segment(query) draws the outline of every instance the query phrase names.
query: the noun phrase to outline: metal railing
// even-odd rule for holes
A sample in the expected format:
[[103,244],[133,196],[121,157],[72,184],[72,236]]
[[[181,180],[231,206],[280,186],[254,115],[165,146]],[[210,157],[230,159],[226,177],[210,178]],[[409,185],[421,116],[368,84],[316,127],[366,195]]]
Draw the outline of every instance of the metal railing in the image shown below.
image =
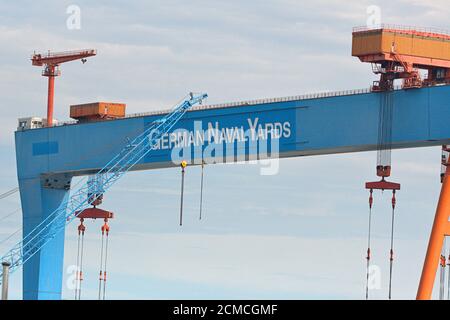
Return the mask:
[[[366,94],[372,92],[372,87],[369,88],[324,92],[313,93],[293,96],[273,98],[258,99],[218,104],[194,106],[187,112],[206,110],[225,108],[260,105],[263,104],[296,101],[343,96],[347,96],[359,94]],[[129,114],[124,117],[125,119],[129,118],[133,118],[167,114],[172,110],[168,109],[163,109],[154,111]],[[53,125],[55,127],[79,124],[79,122],[75,120],[71,120],[69,121],[59,122]],[[393,90],[401,90],[403,89],[401,85],[397,85]],[[118,119],[104,119],[98,121],[112,121]],[[447,83],[443,84],[447,86]],[[96,121],[91,121],[91,123]]]
[[83,49],[79,50],[76,50],[66,51],[54,53],[50,51],[47,51],[49,52],[43,54],[39,54],[35,52],[34,53],[32,56],[32,58],[36,56],[38,56],[41,58],[53,58],[60,57],[68,55],[79,54],[85,54],[83,53],[90,54],[96,54],[96,50],[94,49]]
[[418,32],[431,35],[438,36],[445,36],[450,37],[450,32],[448,29],[428,27],[424,27],[410,26],[391,24],[379,24],[371,26],[358,26],[353,28],[353,32],[360,32],[376,30],[381,30],[379,29],[402,31],[411,33],[412,32]]
[[[371,93],[371,88],[363,88],[361,89],[345,90],[341,91],[323,92],[306,94],[286,97],[270,98],[250,100],[218,104],[198,106],[191,108],[188,112],[203,110],[226,108],[244,106],[250,106],[263,104],[284,102],[305,100],[332,97],[362,94]],[[166,114],[170,112],[170,109],[163,109],[161,110],[139,113],[135,113],[126,115],[125,118],[132,118]],[[53,126],[61,126],[77,124],[78,122],[74,120],[70,121],[60,122]],[[110,120],[100,120],[103,121],[112,121]],[[401,89],[400,87],[395,89]]]

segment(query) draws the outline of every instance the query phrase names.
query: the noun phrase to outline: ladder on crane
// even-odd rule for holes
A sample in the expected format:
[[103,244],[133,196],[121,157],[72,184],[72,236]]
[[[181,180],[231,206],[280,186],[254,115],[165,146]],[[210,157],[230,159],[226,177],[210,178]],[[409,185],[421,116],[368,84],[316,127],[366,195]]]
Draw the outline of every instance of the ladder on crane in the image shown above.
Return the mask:
[[[136,164],[154,149],[165,134],[169,133],[174,126],[193,105],[200,103],[207,98],[207,93],[196,94],[190,93],[188,97],[184,98],[181,102],[174,107],[170,113],[159,119],[153,122],[140,134],[132,140],[112,159],[100,170],[89,179],[90,183],[87,183],[87,177],[80,181],[81,187],[74,191],[72,195],[53,212],[40,223],[9,251],[0,258],[2,262],[10,263],[10,272],[13,272],[24,264],[37,253],[84,210],[88,208],[93,203]],[[0,285],[2,275],[0,272]]]

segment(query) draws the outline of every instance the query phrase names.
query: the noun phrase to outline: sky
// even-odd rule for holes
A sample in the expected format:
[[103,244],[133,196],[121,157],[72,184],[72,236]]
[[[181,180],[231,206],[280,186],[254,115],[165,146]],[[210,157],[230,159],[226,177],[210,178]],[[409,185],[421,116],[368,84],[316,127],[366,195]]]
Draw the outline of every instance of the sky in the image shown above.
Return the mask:
[[[367,11],[373,5],[380,7],[381,23],[446,28],[450,9],[446,0],[399,0],[381,1],[341,0],[293,1],[172,1],[12,1],[0,0],[0,89],[2,113],[0,120],[0,194],[17,186],[14,140],[18,117],[45,115],[47,84],[40,69],[32,66],[29,59],[33,52],[60,51],[95,47],[99,54],[84,64],[77,62],[63,64],[61,77],[56,79],[55,118],[68,121],[69,105],[103,100],[125,102],[129,113],[166,109],[190,91],[209,92],[208,104],[368,87],[375,78],[370,67],[351,56],[351,27],[365,25],[370,17]],[[306,157],[281,160],[279,174],[272,176],[261,176],[257,167],[246,164],[208,165],[205,170],[204,219],[198,221],[200,169],[195,166],[186,171],[185,224],[181,229],[178,224],[180,174],[178,168],[130,173],[105,195],[104,207],[117,213],[111,227],[107,299],[364,299],[368,204],[364,182],[375,178],[376,152],[361,153]],[[393,179],[403,183],[399,193],[396,225],[393,297],[397,299],[414,299],[439,192],[440,147],[393,151]],[[371,298],[383,299],[387,297],[390,218],[390,194],[376,194],[373,223],[373,263],[380,268],[380,288],[371,290]],[[17,194],[0,201],[0,253],[5,252],[21,238],[20,198]],[[100,224],[88,222],[83,299],[96,299],[100,244]],[[67,227],[64,267],[67,272],[76,261],[76,224]],[[21,299],[21,277],[18,271],[10,279],[10,298]],[[69,28],[67,22],[71,4],[80,8],[80,29]],[[71,275],[66,272],[63,287],[63,299],[73,299],[74,293],[66,283]]]

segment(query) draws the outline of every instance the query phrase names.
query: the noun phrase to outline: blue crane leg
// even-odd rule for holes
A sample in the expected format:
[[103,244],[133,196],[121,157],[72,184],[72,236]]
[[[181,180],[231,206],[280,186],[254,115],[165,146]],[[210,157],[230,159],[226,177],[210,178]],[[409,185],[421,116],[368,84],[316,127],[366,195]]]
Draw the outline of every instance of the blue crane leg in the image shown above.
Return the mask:
[[[23,267],[23,299],[28,300],[46,300],[61,299],[63,271],[64,245],[64,230],[54,238],[38,253],[27,262]],[[38,177],[19,180],[23,217],[23,231],[26,235],[37,225],[57,208],[67,198],[70,192],[63,189],[54,189],[44,188],[41,184],[41,178]]]

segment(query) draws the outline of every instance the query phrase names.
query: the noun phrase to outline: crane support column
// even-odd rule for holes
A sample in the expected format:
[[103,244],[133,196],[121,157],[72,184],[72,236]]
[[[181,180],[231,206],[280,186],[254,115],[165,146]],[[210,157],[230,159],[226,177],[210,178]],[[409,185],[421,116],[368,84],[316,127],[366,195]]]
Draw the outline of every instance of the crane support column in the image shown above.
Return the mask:
[[54,84],[55,76],[53,75],[49,75],[48,78],[48,93],[47,112],[47,126],[50,127],[53,125],[53,119],[54,99]]
[[450,214],[450,161],[447,165],[445,176],[443,182],[439,200],[431,233],[428,246],[421,277],[417,294],[417,300],[424,300],[431,299],[436,274],[443,244],[445,236],[450,236],[450,222],[448,221]]
[[[46,300],[61,299],[63,271],[64,247],[64,230],[55,236],[44,248],[30,259],[23,267],[23,300]],[[34,177],[36,178],[20,179],[19,183],[23,216],[23,233],[27,234],[49,215],[63,202],[69,197],[69,191],[62,188],[49,188],[44,186],[41,177]]]
[[40,54],[34,53],[31,59],[32,65],[37,66],[44,66],[44,71],[43,69],[42,76],[48,77],[48,92],[47,115],[47,126],[52,128],[53,124],[53,113],[54,91],[54,83],[55,77],[61,74],[59,67],[63,63],[76,60],[80,60],[85,63],[87,57],[96,56],[96,50],[92,49],[86,49],[82,50],[61,52],[50,52],[50,51],[46,54]]

